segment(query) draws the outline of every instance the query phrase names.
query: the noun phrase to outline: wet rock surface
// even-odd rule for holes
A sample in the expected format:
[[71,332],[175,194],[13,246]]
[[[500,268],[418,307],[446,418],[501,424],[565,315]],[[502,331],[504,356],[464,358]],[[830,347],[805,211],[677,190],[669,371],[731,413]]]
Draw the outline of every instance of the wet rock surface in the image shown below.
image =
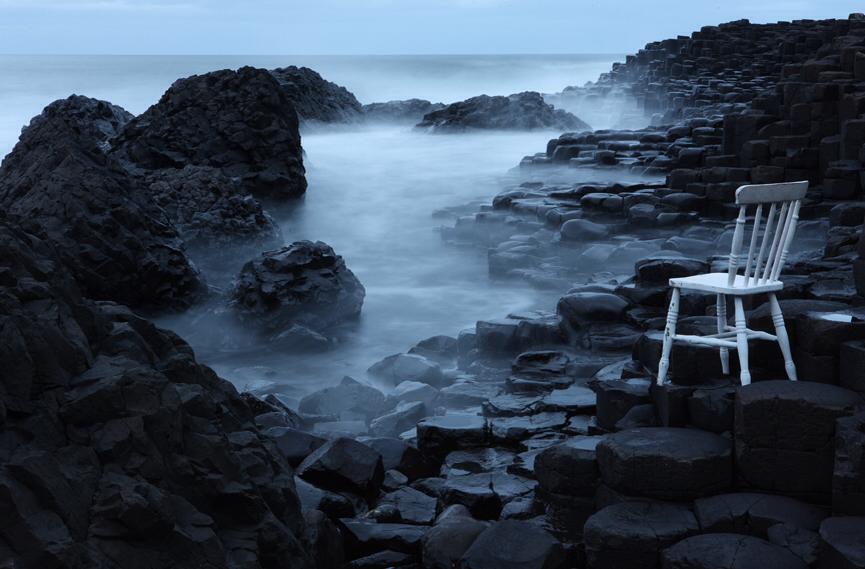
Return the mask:
[[234,311],[241,319],[252,323],[266,333],[275,336],[299,327],[321,333],[338,324],[354,319],[359,315],[365,293],[363,286],[331,247],[321,242],[300,241],[275,251],[268,252],[246,264],[237,279],[232,296]]
[[541,95],[535,92],[526,92],[506,96],[492,96],[483,95],[448,105],[441,109],[427,113],[416,127],[440,133],[457,132],[476,129],[517,130],[548,129],[571,130],[587,130],[591,127],[575,116],[545,103]]

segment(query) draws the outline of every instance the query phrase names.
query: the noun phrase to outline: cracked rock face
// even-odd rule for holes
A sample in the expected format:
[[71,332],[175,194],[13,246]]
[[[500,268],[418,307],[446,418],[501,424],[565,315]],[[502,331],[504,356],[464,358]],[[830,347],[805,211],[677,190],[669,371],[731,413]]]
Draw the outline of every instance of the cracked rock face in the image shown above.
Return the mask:
[[240,559],[246,567],[312,567],[303,540],[303,521],[290,467],[274,444],[260,434],[253,420],[254,411],[230,384],[196,362],[189,347],[174,334],[160,329],[119,305],[86,300],[50,243],[0,221],[0,365],[4,371],[0,380],[0,420],[5,435],[0,443],[0,510],[5,521],[0,528],[0,557],[22,567],[69,568],[165,566],[236,567]]
[[51,104],[24,129],[18,143],[0,166],[0,205],[12,221],[52,242],[64,263],[89,297],[151,308],[181,308],[187,306],[202,287],[201,279],[186,255],[181,239],[163,212],[148,199],[144,190],[105,149],[109,138],[117,133],[131,116],[115,105],[85,97],[74,96]]

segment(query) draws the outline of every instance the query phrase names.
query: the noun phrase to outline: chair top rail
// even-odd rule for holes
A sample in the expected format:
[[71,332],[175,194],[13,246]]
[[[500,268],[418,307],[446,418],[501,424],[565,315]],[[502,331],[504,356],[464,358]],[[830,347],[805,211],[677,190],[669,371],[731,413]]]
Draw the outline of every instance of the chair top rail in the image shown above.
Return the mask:
[[738,188],[736,192],[736,205],[743,205],[778,202],[785,201],[796,201],[804,198],[808,188],[808,181],[799,181],[770,184],[744,185]]

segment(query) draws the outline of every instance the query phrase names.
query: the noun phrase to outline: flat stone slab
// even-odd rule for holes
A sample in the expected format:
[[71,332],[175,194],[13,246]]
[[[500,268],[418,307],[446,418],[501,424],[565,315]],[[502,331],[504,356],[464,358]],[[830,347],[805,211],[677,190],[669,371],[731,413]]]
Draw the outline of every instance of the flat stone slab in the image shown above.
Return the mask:
[[716,434],[694,429],[656,427],[631,429],[607,436],[597,447],[597,458],[603,482],[613,489],[626,495],[668,500],[689,500],[718,493],[730,487],[732,479],[731,441]]
[[478,415],[462,414],[449,414],[449,415],[430,417],[420,421],[417,425],[417,434],[418,448],[427,456],[442,458],[450,451],[483,446],[489,441],[489,431],[486,419]]
[[743,535],[718,533],[693,536],[685,539],[665,550],[661,555],[663,569],[807,569],[806,564],[788,550],[758,538]]
[[699,527],[696,518],[686,505],[648,501],[635,501],[617,504],[606,507],[589,517],[584,527],[584,536],[588,566],[596,568],[637,569],[654,566],[650,560],[655,559],[661,550],[685,538],[698,533]]
[[441,491],[441,500],[444,505],[462,504],[470,510],[473,516],[479,519],[497,519],[503,506],[517,498],[531,494],[537,486],[536,481],[500,471],[489,473],[483,473],[452,477],[447,479]]
[[589,388],[577,385],[574,385],[565,389],[557,389],[544,396],[538,404],[538,410],[554,412],[558,411],[568,413],[569,415],[580,414],[590,415],[594,413],[596,405],[597,399],[596,393]]
[[533,415],[496,418],[490,420],[491,433],[494,439],[510,443],[514,443],[542,432],[561,429],[568,423],[568,416],[562,412],[540,412]]
[[817,531],[821,523],[827,516],[827,511],[823,508],[784,496],[755,493],[730,493],[695,500],[694,510],[703,532],[724,533],[741,533],[766,538],[768,530],[773,525],[785,523],[810,531]]

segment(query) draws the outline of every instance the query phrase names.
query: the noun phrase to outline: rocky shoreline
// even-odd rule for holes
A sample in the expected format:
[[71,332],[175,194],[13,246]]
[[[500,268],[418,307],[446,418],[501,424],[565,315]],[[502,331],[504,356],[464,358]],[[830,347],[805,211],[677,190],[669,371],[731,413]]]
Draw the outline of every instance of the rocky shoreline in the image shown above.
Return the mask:
[[[449,123],[469,114],[497,127],[533,128],[538,116],[566,120],[561,129],[584,128],[558,107],[606,97],[627,97],[646,118],[646,129],[567,132],[515,167],[532,178],[441,230],[446,242],[489,249],[489,274],[566,292],[549,312],[513,313],[453,336],[435,336],[369,367],[380,388],[349,377],[288,407],[279,397],[243,394],[197,361],[185,341],[132,312],[185,308],[204,295],[224,295],[226,309],[267,336],[326,350],[328,328],[358,315],[364,288],[329,246],[306,241],[257,256],[280,237],[266,209],[306,191],[300,133],[302,121],[351,122],[368,111],[349,92],[304,69],[222,71],[180,80],[150,109],[136,118],[110,103],[76,96],[53,104],[31,123],[0,168],[0,363],[4,364],[0,416],[2,431],[0,558],[11,567],[228,567],[709,569],[865,567],[865,243],[860,237],[865,208],[865,15],[845,19],[756,25],[741,20],[649,45],[593,84],[567,90],[526,110],[491,111],[486,98],[435,109],[411,100],[375,110],[402,122],[425,110],[421,123],[457,130],[484,126]],[[675,347],[669,385],[655,386],[670,278],[727,269],[734,193],[739,184],[809,179],[795,253],[785,269],[781,301],[802,382],[788,382],[775,345],[752,344],[750,387],[722,375],[716,351],[692,346]],[[215,240],[227,249],[239,242],[249,261],[230,294],[207,287],[196,248]],[[683,294],[681,329],[714,330],[714,300]],[[746,307],[753,329],[772,329],[768,307],[758,298]],[[590,172],[598,183],[567,183],[572,168]]]

